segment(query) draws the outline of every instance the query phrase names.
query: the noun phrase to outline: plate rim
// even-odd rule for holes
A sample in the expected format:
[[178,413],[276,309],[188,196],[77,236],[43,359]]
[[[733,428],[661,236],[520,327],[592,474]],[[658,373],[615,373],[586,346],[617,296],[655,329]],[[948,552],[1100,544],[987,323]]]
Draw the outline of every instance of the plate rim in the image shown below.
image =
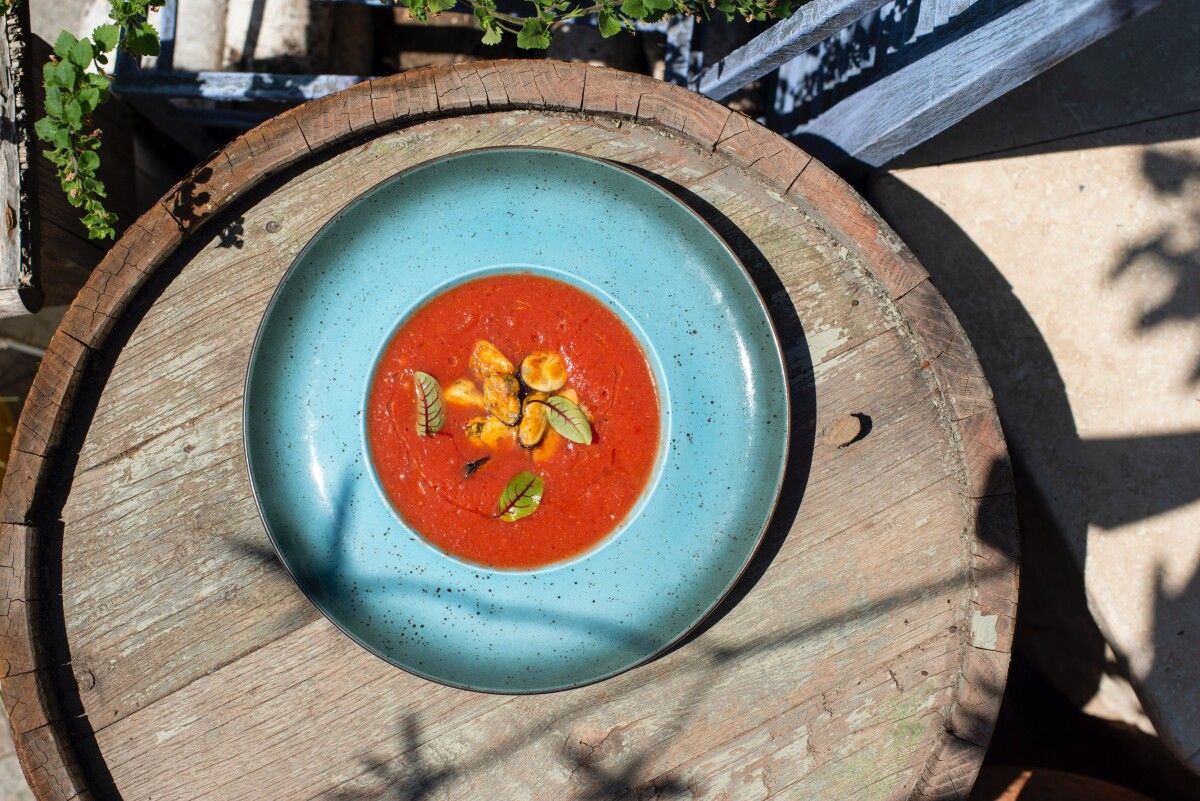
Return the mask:
[[[792,406],[790,379],[779,333],[762,293],[743,261],[713,225],[679,197],[627,165],[611,160],[559,148],[536,145],[493,145],[447,153],[414,163],[383,178],[355,195],[313,233],[282,272],[256,325],[242,386],[241,435],[244,461],[256,512],[279,563],[308,602],[342,634],[371,654],[392,666],[421,679],[452,688],[491,695],[538,695],[562,692],[598,684],[648,664],[673,650],[710,619],[741,581],[760,550],[778,509],[791,454]],[[514,151],[548,153],[590,162],[626,175],[674,204],[706,229],[739,269],[749,285],[770,331],[774,354],[782,377],[785,414],[780,465],[765,519],[735,574],[702,612],[670,640],[656,650],[629,664],[583,681],[557,686],[526,689],[502,689],[474,686],[437,677],[401,663],[352,632],[325,609],[299,579],[284,554],[265,514],[251,460],[249,440],[249,390],[254,367],[258,360],[266,323],[295,269],[327,231],[370,194],[414,172],[440,163],[474,155]]]

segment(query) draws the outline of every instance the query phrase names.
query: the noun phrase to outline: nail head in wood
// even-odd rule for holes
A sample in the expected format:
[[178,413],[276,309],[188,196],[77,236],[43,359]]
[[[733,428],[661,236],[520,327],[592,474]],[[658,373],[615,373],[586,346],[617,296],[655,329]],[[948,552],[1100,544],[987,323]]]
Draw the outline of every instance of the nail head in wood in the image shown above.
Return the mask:
[[839,448],[845,447],[856,441],[863,432],[863,424],[861,418],[852,414],[846,414],[838,417],[829,424],[824,431],[823,438],[827,445]]

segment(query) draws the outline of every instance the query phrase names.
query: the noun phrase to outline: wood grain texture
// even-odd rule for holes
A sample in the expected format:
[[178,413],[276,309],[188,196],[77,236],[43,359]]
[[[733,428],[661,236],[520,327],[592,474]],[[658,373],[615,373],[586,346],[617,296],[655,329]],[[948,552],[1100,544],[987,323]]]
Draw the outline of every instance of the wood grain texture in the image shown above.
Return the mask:
[[38,561],[38,531],[23,525],[0,524],[0,690],[10,722],[15,747],[27,780],[38,798],[44,801],[66,801],[87,796],[86,785],[68,729],[64,724],[61,700],[56,697],[56,667],[49,658],[45,641],[47,624],[43,616],[43,608],[47,600],[35,572]]
[[[110,780],[125,798],[374,798],[405,791],[442,797],[717,797],[962,798],[978,766],[1002,688],[1015,601],[1015,548],[1006,453],[986,391],[956,407],[955,386],[978,388],[972,350],[930,286],[909,301],[912,322],[898,303],[926,279],[913,257],[853,192],[782,140],[714,103],[649,79],[581,65],[520,61],[453,65],[372,81],[277,117],[213,156],[136,223],[106,258],[64,320],[62,348],[75,369],[44,367],[37,380],[49,413],[18,426],[30,449],[13,454],[30,478],[10,474],[4,485],[4,521],[62,516],[62,613],[79,697]],[[747,262],[777,320],[789,364],[798,433],[781,511],[743,596],[695,640],[650,665],[588,689],[523,699],[472,694],[419,681],[368,655],[315,615],[273,559],[249,493],[239,434],[242,382],[254,328],[276,282],[305,241],[356,193],[398,171],[442,154],[497,145],[551,146],[621,162],[653,175],[712,221]],[[36,506],[39,483],[59,464],[55,449],[90,354],[98,348],[107,367],[90,386],[96,410],[70,424],[79,449],[61,511]],[[33,671],[4,688],[24,729],[54,716],[46,684],[52,674]],[[871,416],[871,433],[844,449],[815,441],[811,433],[849,412]],[[109,336],[159,268],[170,278],[155,282],[115,346]],[[60,777],[73,774],[70,741],[37,752],[62,757]],[[43,624],[20,611],[8,629],[16,634]],[[951,352],[956,372],[931,367]],[[34,602],[23,584],[8,597]]]
[[26,89],[29,82],[25,75],[25,42],[29,29],[27,8],[11,7],[0,21],[4,31],[0,38],[0,114],[6,134],[0,142],[0,224],[0,316],[24,313],[27,307],[20,295],[21,287],[32,285],[32,246],[35,214],[31,213],[34,205],[29,191],[37,177],[31,169],[32,122],[30,118]]
[[[1031,0],[1027,2],[973,3],[974,9],[952,21],[945,17],[929,19],[927,9],[919,9],[930,24],[950,24],[924,41],[917,30],[915,53],[896,59],[899,68],[888,65],[884,54],[878,55],[869,82],[789,133],[793,136],[831,144],[847,163],[851,160],[873,167],[881,166],[1071,55],[1079,51],[1158,4],[1161,0]],[[838,76],[822,75],[820,79],[836,85]],[[792,77],[801,82],[813,77],[802,73]]]

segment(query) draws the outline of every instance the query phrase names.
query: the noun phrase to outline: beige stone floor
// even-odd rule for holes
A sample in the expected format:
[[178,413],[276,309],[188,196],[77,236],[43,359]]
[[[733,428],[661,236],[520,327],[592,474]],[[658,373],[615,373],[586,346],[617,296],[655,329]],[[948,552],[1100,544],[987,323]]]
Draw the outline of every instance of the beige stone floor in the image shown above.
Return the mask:
[[[991,382],[1027,500],[1022,515],[1026,547],[1018,644],[1067,695],[1098,713],[1148,728],[1151,723],[1177,755],[1200,772],[1200,59],[1192,57],[1200,37],[1200,3],[1171,1],[1119,33],[982,111],[901,161],[918,166],[896,168],[869,181],[867,195],[922,260],[969,333]],[[1138,697],[1120,693],[1127,675]],[[1061,544],[1068,558],[1055,566],[1054,552]],[[1089,611],[1103,639],[1092,635]],[[1111,124],[1132,117],[1144,123]]]
[[26,784],[19,764],[13,749],[13,744],[10,736],[7,717],[0,714],[0,801],[33,801],[33,795]]

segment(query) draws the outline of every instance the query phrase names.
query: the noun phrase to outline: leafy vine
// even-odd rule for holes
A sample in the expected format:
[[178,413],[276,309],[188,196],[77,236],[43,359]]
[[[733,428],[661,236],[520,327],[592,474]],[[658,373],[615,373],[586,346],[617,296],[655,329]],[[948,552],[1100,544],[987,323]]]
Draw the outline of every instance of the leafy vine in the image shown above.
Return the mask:
[[[56,40],[50,61],[44,67],[45,115],[35,123],[36,136],[48,145],[43,155],[54,164],[58,178],[71,206],[82,210],[81,220],[91,239],[114,239],[117,217],[105,207],[106,188],[99,177],[101,133],[93,124],[93,113],[109,96],[111,75],[105,70],[118,47],[134,57],[158,55],[160,42],[157,30],[148,22],[149,13],[163,5],[165,0],[110,0],[110,23],[96,28],[90,35],[79,39],[64,30]],[[553,26],[564,21],[595,14],[599,31],[606,39],[625,30],[633,32],[636,22],[655,22],[672,15],[706,16],[714,10],[729,19],[740,16],[748,21],[787,17],[805,0],[602,0],[593,3],[573,0],[529,0],[531,15],[519,16],[499,11],[495,0],[462,0],[470,7],[482,31],[482,42],[491,46],[502,42],[506,34],[514,36],[519,49],[544,49],[550,46]],[[457,0],[397,0],[421,22],[458,6]],[[0,14],[6,14],[16,0],[0,0]]]

